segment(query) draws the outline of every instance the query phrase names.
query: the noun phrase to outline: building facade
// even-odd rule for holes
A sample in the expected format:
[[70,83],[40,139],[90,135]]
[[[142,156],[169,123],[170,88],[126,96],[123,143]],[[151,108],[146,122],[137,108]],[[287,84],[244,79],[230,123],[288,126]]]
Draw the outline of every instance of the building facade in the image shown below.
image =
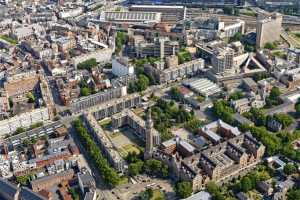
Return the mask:
[[271,42],[271,43],[276,41],[280,40],[280,36],[282,27],[282,15],[279,14],[279,13],[275,13],[270,16],[266,18],[261,16],[258,16],[257,21],[257,25],[256,30],[257,34],[256,39],[256,44],[257,48],[263,48],[266,43]]

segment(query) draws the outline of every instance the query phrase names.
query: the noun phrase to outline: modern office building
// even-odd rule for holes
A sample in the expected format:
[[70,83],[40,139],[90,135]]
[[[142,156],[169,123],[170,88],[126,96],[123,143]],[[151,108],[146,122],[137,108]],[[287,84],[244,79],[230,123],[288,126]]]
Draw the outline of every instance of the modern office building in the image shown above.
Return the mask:
[[170,41],[169,39],[165,38],[156,38],[155,37],[154,42],[147,42],[143,40],[134,44],[134,48],[135,54],[136,56],[141,58],[148,57],[161,57],[161,55],[166,56],[168,56],[176,54],[179,50],[180,46],[178,41]]
[[244,47],[240,42],[236,42],[229,44],[227,44],[222,41],[211,41],[213,42],[203,44],[198,46],[200,55],[201,57],[211,63],[213,71],[216,74],[232,74],[239,73],[240,67],[244,62],[248,59],[249,55],[248,53],[244,53]]
[[271,43],[280,40],[280,36],[282,27],[282,15],[278,13],[274,13],[270,16],[266,17],[259,16],[257,17],[257,21],[256,34],[257,32],[256,40],[256,44],[257,48],[263,48],[266,43],[270,42]]

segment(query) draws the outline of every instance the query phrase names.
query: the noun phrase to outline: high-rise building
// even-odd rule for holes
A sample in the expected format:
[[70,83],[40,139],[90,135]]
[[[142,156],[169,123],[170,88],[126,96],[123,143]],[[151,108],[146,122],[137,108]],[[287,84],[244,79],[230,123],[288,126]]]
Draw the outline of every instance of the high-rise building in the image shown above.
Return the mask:
[[257,19],[257,27],[256,34],[257,32],[256,40],[256,44],[257,48],[262,48],[266,43],[271,42],[279,41],[282,27],[282,21],[283,19],[281,14],[277,13],[274,13],[270,16],[266,17],[262,16],[258,16]]
[[153,122],[151,116],[151,108],[148,109],[146,124],[146,146],[145,151],[144,158],[147,159],[151,158],[153,153]]

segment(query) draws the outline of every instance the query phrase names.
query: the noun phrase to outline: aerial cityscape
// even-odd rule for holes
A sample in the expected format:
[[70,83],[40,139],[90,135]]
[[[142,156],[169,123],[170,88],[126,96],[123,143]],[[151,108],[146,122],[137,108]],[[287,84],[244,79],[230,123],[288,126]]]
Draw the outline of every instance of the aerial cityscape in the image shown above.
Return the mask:
[[0,0],[0,200],[300,200],[300,0]]

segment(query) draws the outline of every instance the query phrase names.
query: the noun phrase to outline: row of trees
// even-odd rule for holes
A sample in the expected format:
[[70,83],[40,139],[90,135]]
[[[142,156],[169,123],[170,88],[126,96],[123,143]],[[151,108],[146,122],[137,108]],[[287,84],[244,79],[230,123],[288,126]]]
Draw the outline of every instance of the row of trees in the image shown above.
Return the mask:
[[283,128],[285,128],[292,124],[294,121],[294,120],[290,115],[282,113],[278,113],[273,115],[274,116],[269,115],[267,116],[262,110],[255,108],[251,108],[251,110],[250,111],[243,114],[246,117],[255,123],[256,126],[263,126],[267,127],[267,123],[271,120],[275,120],[280,123],[282,124]]
[[215,101],[213,107],[214,114],[219,118],[226,122],[227,123],[232,124],[234,123],[234,119],[233,115],[234,113],[233,109],[232,109],[227,101],[223,100],[218,100],[220,101]]
[[82,121],[78,119],[73,122],[73,124],[75,129],[79,136],[82,145],[88,153],[91,158],[95,163],[95,165],[98,169],[104,181],[108,186],[113,187],[119,184],[119,183],[121,179],[117,172],[112,168],[109,166],[108,162],[104,156],[102,154],[101,150],[83,125]]
[[269,155],[273,155],[279,153],[280,153],[291,159],[296,161],[300,161],[300,152],[296,150],[294,150],[291,143],[295,140],[300,138],[300,133],[299,131],[295,131],[294,133],[285,132],[271,133],[264,127],[260,126],[261,127],[254,126],[244,125],[240,127],[242,131],[250,131],[252,135],[260,141],[266,146],[267,154]]

